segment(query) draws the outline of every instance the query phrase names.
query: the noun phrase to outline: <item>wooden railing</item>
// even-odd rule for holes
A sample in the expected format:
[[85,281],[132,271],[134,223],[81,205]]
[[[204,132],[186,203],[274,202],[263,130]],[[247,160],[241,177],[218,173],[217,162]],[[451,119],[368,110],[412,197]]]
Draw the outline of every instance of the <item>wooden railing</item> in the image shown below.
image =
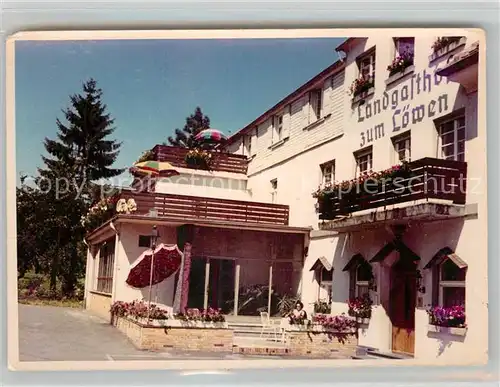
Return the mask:
[[262,223],[280,225],[288,225],[289,219],[289,207],[285,205],[222,199],[170,194],[150,193],[139,193],[132,191],[122,191],[120,197],[126,199],[133,198],[138,206],[135,214],[147,215],[152,209],[156,210],[158,217],[163,217],[174,218],[182,220],[193,220],[197,219],[223,221],[236,221],[250,223]]
[[409,163],[411,177],[402,177],[386,180],[382,183],[367,182],[352,190],[333,190],[332,193],[318,199],[319,218],[323,220],[332,220],[339,216],[344,216],[358,211],[376,208],[423,199],[439,199],[462,205],[466,203],[466,190],[467,164],[462,162],[429,158],[423,158]]
[[[214,151],[212,153],[211,170],[246,174],[247,172],[248,160],[246,156],[229,153]],[[156,145],[153,150],[157,161],[168,162],[175,166],[187,168],[193,168],[185,163],[185,157],[188,150],[187,148],[174,147],[163,145]]]

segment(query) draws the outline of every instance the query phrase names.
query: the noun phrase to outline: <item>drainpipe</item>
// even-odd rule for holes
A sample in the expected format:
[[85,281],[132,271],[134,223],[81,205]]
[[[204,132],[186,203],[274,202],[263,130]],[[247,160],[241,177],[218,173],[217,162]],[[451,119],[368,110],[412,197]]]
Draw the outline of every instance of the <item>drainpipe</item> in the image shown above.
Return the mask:
[[85,310],[87,306],[87,302],[89,287],[89,281],[91,281],[91,279],[89,273],[89,257],[92,253],[90,250],[90,246],[87,242],[85,238],[83,238],[83,242],[87,248],[86,255],[86,271],[85,278],[84,295],[83,306]]
[[119,253],[118,255],[121,240],[119,231],[117,229],[113,221],[110,222],[110,227],[112,228],[115,233],[116,237],[115,238],[115,251],[114,258],[113,279],[113,287],[112,292],[111,303],[115,302],[116,296],[116,289],[118,281],[117,280],[118,265],[119,257]]

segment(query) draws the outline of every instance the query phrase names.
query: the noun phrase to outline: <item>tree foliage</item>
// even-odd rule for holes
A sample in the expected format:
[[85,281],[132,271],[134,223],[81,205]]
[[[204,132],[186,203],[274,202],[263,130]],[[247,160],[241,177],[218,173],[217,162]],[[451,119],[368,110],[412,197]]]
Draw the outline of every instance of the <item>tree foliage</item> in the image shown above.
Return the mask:
[[97,181],[119,175],[125,170],[112,168],[119,153],[121,143],[108,138],[114,133],[113,120],[106,111],[107,107],[102,101],[102,90],[98,88],[95,80],[91,79],[83,84],[83,93],[70,95],[70,107],[63,111],[65,122],[57,119],[58,134],[56,139],[45,138],[44,145],[48,156],[42,156],[45,166],[38,170],[39,174],[30,185],[23,176],[17,193],[18,271],[20,276],[30,270],[50,276],[50,286],[55,289],[56,281],[62,281],[63,291],[67,296],[72,294],[78,278],[84,273],[86,257],[86,248],[83,241],[86,230],[81,223],[82,218],[102,191]]
[[[178,129],[175,129],[175,136],[168,136],[168,143],[173,146],[182,147],[191,149],[195,147],[195,142],[194,137],[202,130],[210,128],[210,120],[208,116],[204,115],[200,107],[196,107],[194,113],[186,118],[186,123],[182,130]],[[168,145],[165,142],[164,145]]]

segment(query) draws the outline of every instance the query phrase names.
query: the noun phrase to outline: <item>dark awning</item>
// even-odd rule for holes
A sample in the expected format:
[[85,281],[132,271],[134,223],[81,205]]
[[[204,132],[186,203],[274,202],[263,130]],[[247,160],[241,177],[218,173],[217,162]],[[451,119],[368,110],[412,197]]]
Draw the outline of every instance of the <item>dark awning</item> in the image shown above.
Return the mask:
[[361,264],[366,263],[367,263],[362,255],[358,253],[359,254],[354,255],[344,268],[343,271],[349,271],[354,268]]
[[394,241],[387,244],[380,250],[375,255],[370,261],[370,263],[375,262],[381,262],[390,255],[392,251],[396,250],[403,256],[412,260],[413,261],[417,261],[421,258],[408,247],[399,239],[395,239]]
[[380,249],[370,261],[370,263],[375,262],[380,262],[384,260],[388,255],[394,251],[396,247],[395,247],[394,243],[390,242]]
[[310,270],[310,271],[314,271],[323,267],[328,271],[330,271],[332,270],[332,266],[325,256],[322,256],[318,258],[312,266]]
[[450,259],[458,268],[462,269],[467,267],[467,263],[464,262],[452,249],[448,247],[444,247],[437,252],[434,256],[427,264],[423,269],[429,269],[433,267],[442,263],[446,259]]

